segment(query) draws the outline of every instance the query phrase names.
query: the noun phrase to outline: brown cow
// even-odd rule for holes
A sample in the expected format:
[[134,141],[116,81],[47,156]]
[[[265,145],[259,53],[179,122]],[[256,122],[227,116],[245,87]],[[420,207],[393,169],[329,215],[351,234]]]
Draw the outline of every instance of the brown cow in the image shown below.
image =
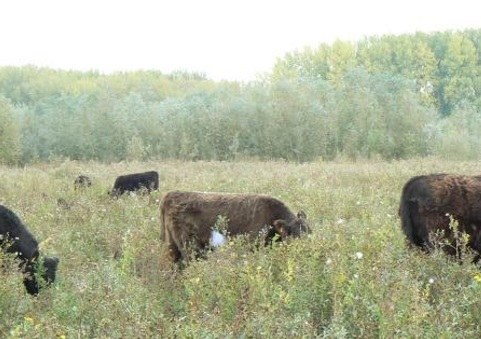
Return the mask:
[[[443,246],[444,251],[453,255],[457,253],[456,235],[451,226],[451,218],[458,222],[458,231],[470,235],[466,246],[481,254],[481,176],[470,176],[443,174],[431,174],[411,178],[403,188],[399,211],[403,231],[410,243],[426,250],[431,250],[434,246],[432,239],[432,234],[439,231],[444,232],[443,236],[448,242],[448,246]],[[479,259],[479,255],[475,260]]]
[[297,216],[293,214],[284,203],[270,196],[253,194],[217,193],[187,192],[172,191],[165,195],[161,204],[161,238],[167,245],[171,259],[175,262],[188,259],[191,251],[198,257],[207,249],[223,242],[219,238],[220,234],[212,229],[220,217],[226,218],[227,226],[225,231],[227,235],[233,236],[241,234],[246,234],[253,238],[257,237],[264,229],[266,233],[265,244],[268,245],[277,234],[279,242],[289,237],[298,237],[304,232],[310,233],[311,231],[307,223],[305,214],[301,211]]

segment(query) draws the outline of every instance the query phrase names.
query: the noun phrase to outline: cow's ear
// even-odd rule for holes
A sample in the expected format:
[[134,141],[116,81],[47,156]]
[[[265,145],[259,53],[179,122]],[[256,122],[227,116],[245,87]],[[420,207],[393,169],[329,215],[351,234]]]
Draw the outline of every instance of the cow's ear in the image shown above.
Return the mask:
[[301,210],[300,210],[297,215],[297,217],[303,219],[307,219],[307,216],[305,212]]
[[287,224],[285,221],[285,220],[280,219],[273,221],[273,227],[277,234],[278,234],[282,237],[280,238],[283,239],[288,235]]

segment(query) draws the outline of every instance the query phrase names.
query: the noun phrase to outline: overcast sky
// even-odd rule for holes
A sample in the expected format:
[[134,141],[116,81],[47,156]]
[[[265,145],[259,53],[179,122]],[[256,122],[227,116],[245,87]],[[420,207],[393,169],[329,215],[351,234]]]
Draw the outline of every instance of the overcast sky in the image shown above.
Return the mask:
[[481,2],[477,0],[436,1],[416,0],[391,1],[387,0],[280,0],[276,1],[250,0],[231,1],[227,0],[120,0],[116,1],[98,0],[6,0],[0,2],[0,66],[30,64],[55,68],[106,72],[151,69],[167,73],[177,70],[204,72],[209,78],[247,81],[255,79],[257,75],[270,71],[277,58],[295,50],[301,50],[306,46],[315,47],[324,42],[330,43],[337,39],[356,41],[366,36],[474,28],[481,28]]

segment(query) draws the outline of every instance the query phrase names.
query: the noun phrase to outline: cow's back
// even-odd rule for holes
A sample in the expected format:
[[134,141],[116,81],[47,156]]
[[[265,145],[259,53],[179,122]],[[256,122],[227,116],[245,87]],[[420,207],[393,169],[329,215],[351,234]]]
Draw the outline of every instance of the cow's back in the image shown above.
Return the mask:
[[158,190],[159,186],[159,177],[158,172],[154,171],[148,171],[150,172],[136,173],[119,176],[115,180],[113,189],[112,191],[119,195],[129,191],[136,191],[145,188],[149,192],[152,190]]
[[204,227],[209,228],[214,226],[220,217],[225,218],[228,225],[227,231],[230,235],[234,235],[248,233],[256,233],[264,226],[272,224],[273,221],[278,219],[291,220],[295,217],[290,211],[285,204],[278,200],[269,196],[252,194],[216,193],[190,192],[169,192],[164,199],[164,208],[170,208],[179,221],[194,224],[198,227]]
[[481,205],[479,197],[481,193],[481,182],[478,177],[461,175],[441,174],[431,174],[412,178],[405,186],[403,190],[402,200],[408,202],[416,202],[421,212],[431,213],[448,214],[455,216],[463,216],[466,218],[479,218],[477,215]]
[[38,255],[38,243],[34,237],[14,212],[2,205],[0,205],[0,236],[1,234],[0,245],[6,240],[11,242],[7,251],[13,253],[19,253],[19,257],[28,259],[33,258]]

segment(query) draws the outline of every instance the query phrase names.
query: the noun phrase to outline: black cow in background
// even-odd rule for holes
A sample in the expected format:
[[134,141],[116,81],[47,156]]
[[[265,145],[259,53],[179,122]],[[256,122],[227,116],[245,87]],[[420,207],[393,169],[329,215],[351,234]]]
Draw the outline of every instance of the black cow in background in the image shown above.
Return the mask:
[[133,192],[138,191],[144,189],[148,194],[153,190],[158,190],[159,186],[159,177],[158,172],[154,171],[148,171],[150,172],[136,173],[127,175],[119,176],[115,181],[113,189],[108,193],[111,195],[117,197],[127,192]]
[[[38,261],[39,255],[38,242],[14,212],[0,204],[0,245],[2,249],[8,253],[15,253],[20,262],[20,268],[24,276],[23,282],[28,293],[32,295],[37,295],[40,287],[38,283],[36,275],[38,268]],[[43,264],[43,271],[41,276],[48,286],[55,281],[57,267],[59,259],[55,257],[44,257]]]

